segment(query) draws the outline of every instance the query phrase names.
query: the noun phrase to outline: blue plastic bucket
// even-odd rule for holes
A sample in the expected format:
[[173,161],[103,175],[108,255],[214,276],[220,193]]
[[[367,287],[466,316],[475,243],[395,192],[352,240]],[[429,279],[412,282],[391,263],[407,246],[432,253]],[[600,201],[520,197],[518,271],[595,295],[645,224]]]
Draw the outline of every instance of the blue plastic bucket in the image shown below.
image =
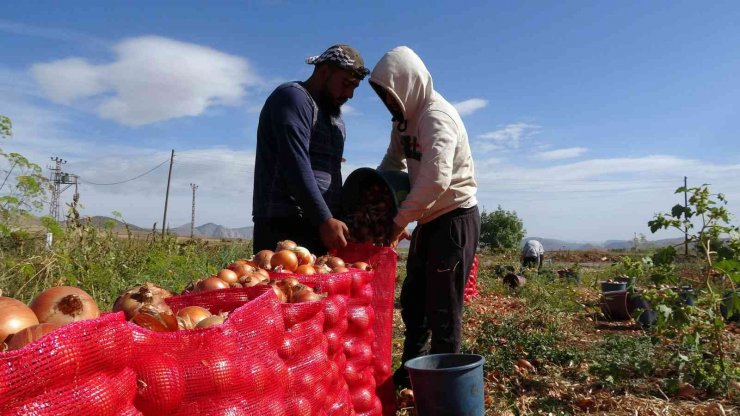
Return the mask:
[[408,370],[414,395],[415,408],[418,416],[482,416],[484,412],[484,389],[483,366],[485,360],[483,356],[475,354],[432,354],[408,360],[404,366]]

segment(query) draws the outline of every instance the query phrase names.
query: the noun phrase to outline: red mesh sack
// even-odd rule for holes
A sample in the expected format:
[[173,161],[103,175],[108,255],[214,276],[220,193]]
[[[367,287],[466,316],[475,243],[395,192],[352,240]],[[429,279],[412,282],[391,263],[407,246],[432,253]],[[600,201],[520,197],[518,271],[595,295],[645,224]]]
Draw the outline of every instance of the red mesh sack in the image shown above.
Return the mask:
[[[203,329],[184,330],[173,332],[154,332],[132,325],[137,376],[139,381],[135,404],[145,415],[285,415],[285,381],[288,375],[287,367],[277,353],[285,332],[280,304],[273,291],[246,290],[251,288],[187,294],[166,299],[173,309],[194,305],[206,307],[213,311],[229,311],[238,303],[233,298],[245,300],[233,310],[224,324]],[[232,292],[228,297],[226,291]]]
[[478,295],[477,286],[477,273],[479,265],[479,261],[478,256],[475,256],[474,259],[469,276],[468,277],[464,291],[464,301],[468,302]]
[[63,415],[79,414],[84,409],[90,409],[101,415],[115,415],[132,410],[135,384],[133,373],[128,367],[132,359],[132,335],[122,313],[112,313],[93,320],[75,322],[64,326],[48,334],[41,339],[18,350],[0,353],[0,414]]
[[[383,415],[395,415],[396,407],[394,389],[391,376],[393,316],[397,259],[397,254],[395,250],[389,247],[374,246],[369,244],[350,243],[335,254],[348,262],[365,261],[374,268],[372,278],[369,285],[357,288],[353,293],[353,299],[369,300],[373,313],[372,336],[372,350],[374,358],[372,365],[372,372],[376,386],[376,394],[382,403]],[[355,393],[353,403],[360,403],[361,410],[355,409],[358,413],[369,412],[377,412],[371,414],[382,414],[377,411],[381,404],[374,399],[371,407],[368,403],[364,394]]]
[[[348,388],[344,375],[346,360],[344,353],[344,340],[349,325],[348,320],[347,307],[351,292],[353,277],[356,273],[366,275],[370,273],[357,270],[343,273],[304,275],[294,275],[302,284],[312,287],[316,292],[326,294],[322,302],[324,319],[323,332],[327,348],[326,352],[328,363],[320,391],[325,394],[326,398],[322,414],[341,416],[354,415]],[[290,326],[290,322],[286,322],[286,326]]]

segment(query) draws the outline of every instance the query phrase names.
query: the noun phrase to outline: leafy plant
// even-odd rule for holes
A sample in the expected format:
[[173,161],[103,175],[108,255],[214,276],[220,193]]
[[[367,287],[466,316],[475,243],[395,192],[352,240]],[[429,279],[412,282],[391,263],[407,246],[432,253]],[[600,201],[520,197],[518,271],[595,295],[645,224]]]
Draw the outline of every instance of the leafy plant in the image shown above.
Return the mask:
[[[688,236],[688,240],[696,244],[701,250],[701,257],[704,264],[702,285],[698,289],[707,293],[700,297],[694,306],[690,305],[674,291],[654,290],[646,294],[657,312],[656,334],[677,343],[672,359],[677,383],[686,379],[708,390],[726,391],[730,380],[740,376],[740,370],[728,364],[723,330],[725,326],[721,312],[723,297],[720,293],[729,287],[733,294],[740,275],[740,263],[734,250],[725,253],[720,261],[716,262],[722,238],[729,238],[728,247],[733,248],[738,246],[738,227],[730,224],[731,215],[726,207],[727,201],[722,193],[712,194],[707,184],[699,187],[677,189],[676,193],[690,192],[687,206],[677,204],[667,213],[657,214],[654,219],[648,222],[651,232],[671,228],[683,231],[697,230]],[[670,268],[675,254],[667,251],[653,257],[663,269]],[[735,314],[740,302],[727,302],[728,315]]]
[[[42,210],[45,199],[45,193],[48,187],[48,180],[43,176],[41,167],[31,162],[20,153],[7,153],[0,149],[0,159],[3,165],[7,165],[7,169],[0,178],[0,238],[10,236],[18,240],[18,234],[12,236],[11,234],[18,231],[17,223],[20,218],[28,216],[31,212]],[[0,115],[0,138],[8,138],[12,136],[12,123],[8,117]]]
[[646,336],[634,337],[630,336],[608,335],[604,340],[589,350],[588,357],[590,362],[589,367],[589,372],[599,377],[607,383],[612,385],[638,377],[645,377],[652,376],[655,372],[658,364],[655,349],[650,337]]
[[516,249],[525,235],[525,231],[522,220],[518,217],[515,211],[506,211],[500,205],[496,210],[488,214],[484,209],[481,215],[481,226],[480,243],[481,247],[485,247],[494,252],[510,249]]

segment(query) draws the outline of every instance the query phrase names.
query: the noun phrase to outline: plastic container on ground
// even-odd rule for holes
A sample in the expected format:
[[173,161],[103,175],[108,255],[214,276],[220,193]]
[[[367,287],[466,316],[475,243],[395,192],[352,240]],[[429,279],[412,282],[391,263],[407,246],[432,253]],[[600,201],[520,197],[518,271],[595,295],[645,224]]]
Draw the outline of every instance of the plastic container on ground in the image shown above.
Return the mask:
[[416,411],[418,416],[482,416],[484,412],[484,386],[483,371],[484,357],[476,354],[433,354],[419,357],[409,360],[404,365],[409,374],[414,394]]

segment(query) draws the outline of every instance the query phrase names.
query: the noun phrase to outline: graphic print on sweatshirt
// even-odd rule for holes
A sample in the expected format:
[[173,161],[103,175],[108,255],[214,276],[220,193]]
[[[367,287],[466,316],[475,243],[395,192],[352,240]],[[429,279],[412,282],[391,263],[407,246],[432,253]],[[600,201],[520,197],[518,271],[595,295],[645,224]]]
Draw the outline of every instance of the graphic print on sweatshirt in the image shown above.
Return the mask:
[[419,150],[420,146],[419,147],[417,136],[412,136],[402,135],[400,136],[403,147],[405,157],[419,161],[420,161],[422,155]]

